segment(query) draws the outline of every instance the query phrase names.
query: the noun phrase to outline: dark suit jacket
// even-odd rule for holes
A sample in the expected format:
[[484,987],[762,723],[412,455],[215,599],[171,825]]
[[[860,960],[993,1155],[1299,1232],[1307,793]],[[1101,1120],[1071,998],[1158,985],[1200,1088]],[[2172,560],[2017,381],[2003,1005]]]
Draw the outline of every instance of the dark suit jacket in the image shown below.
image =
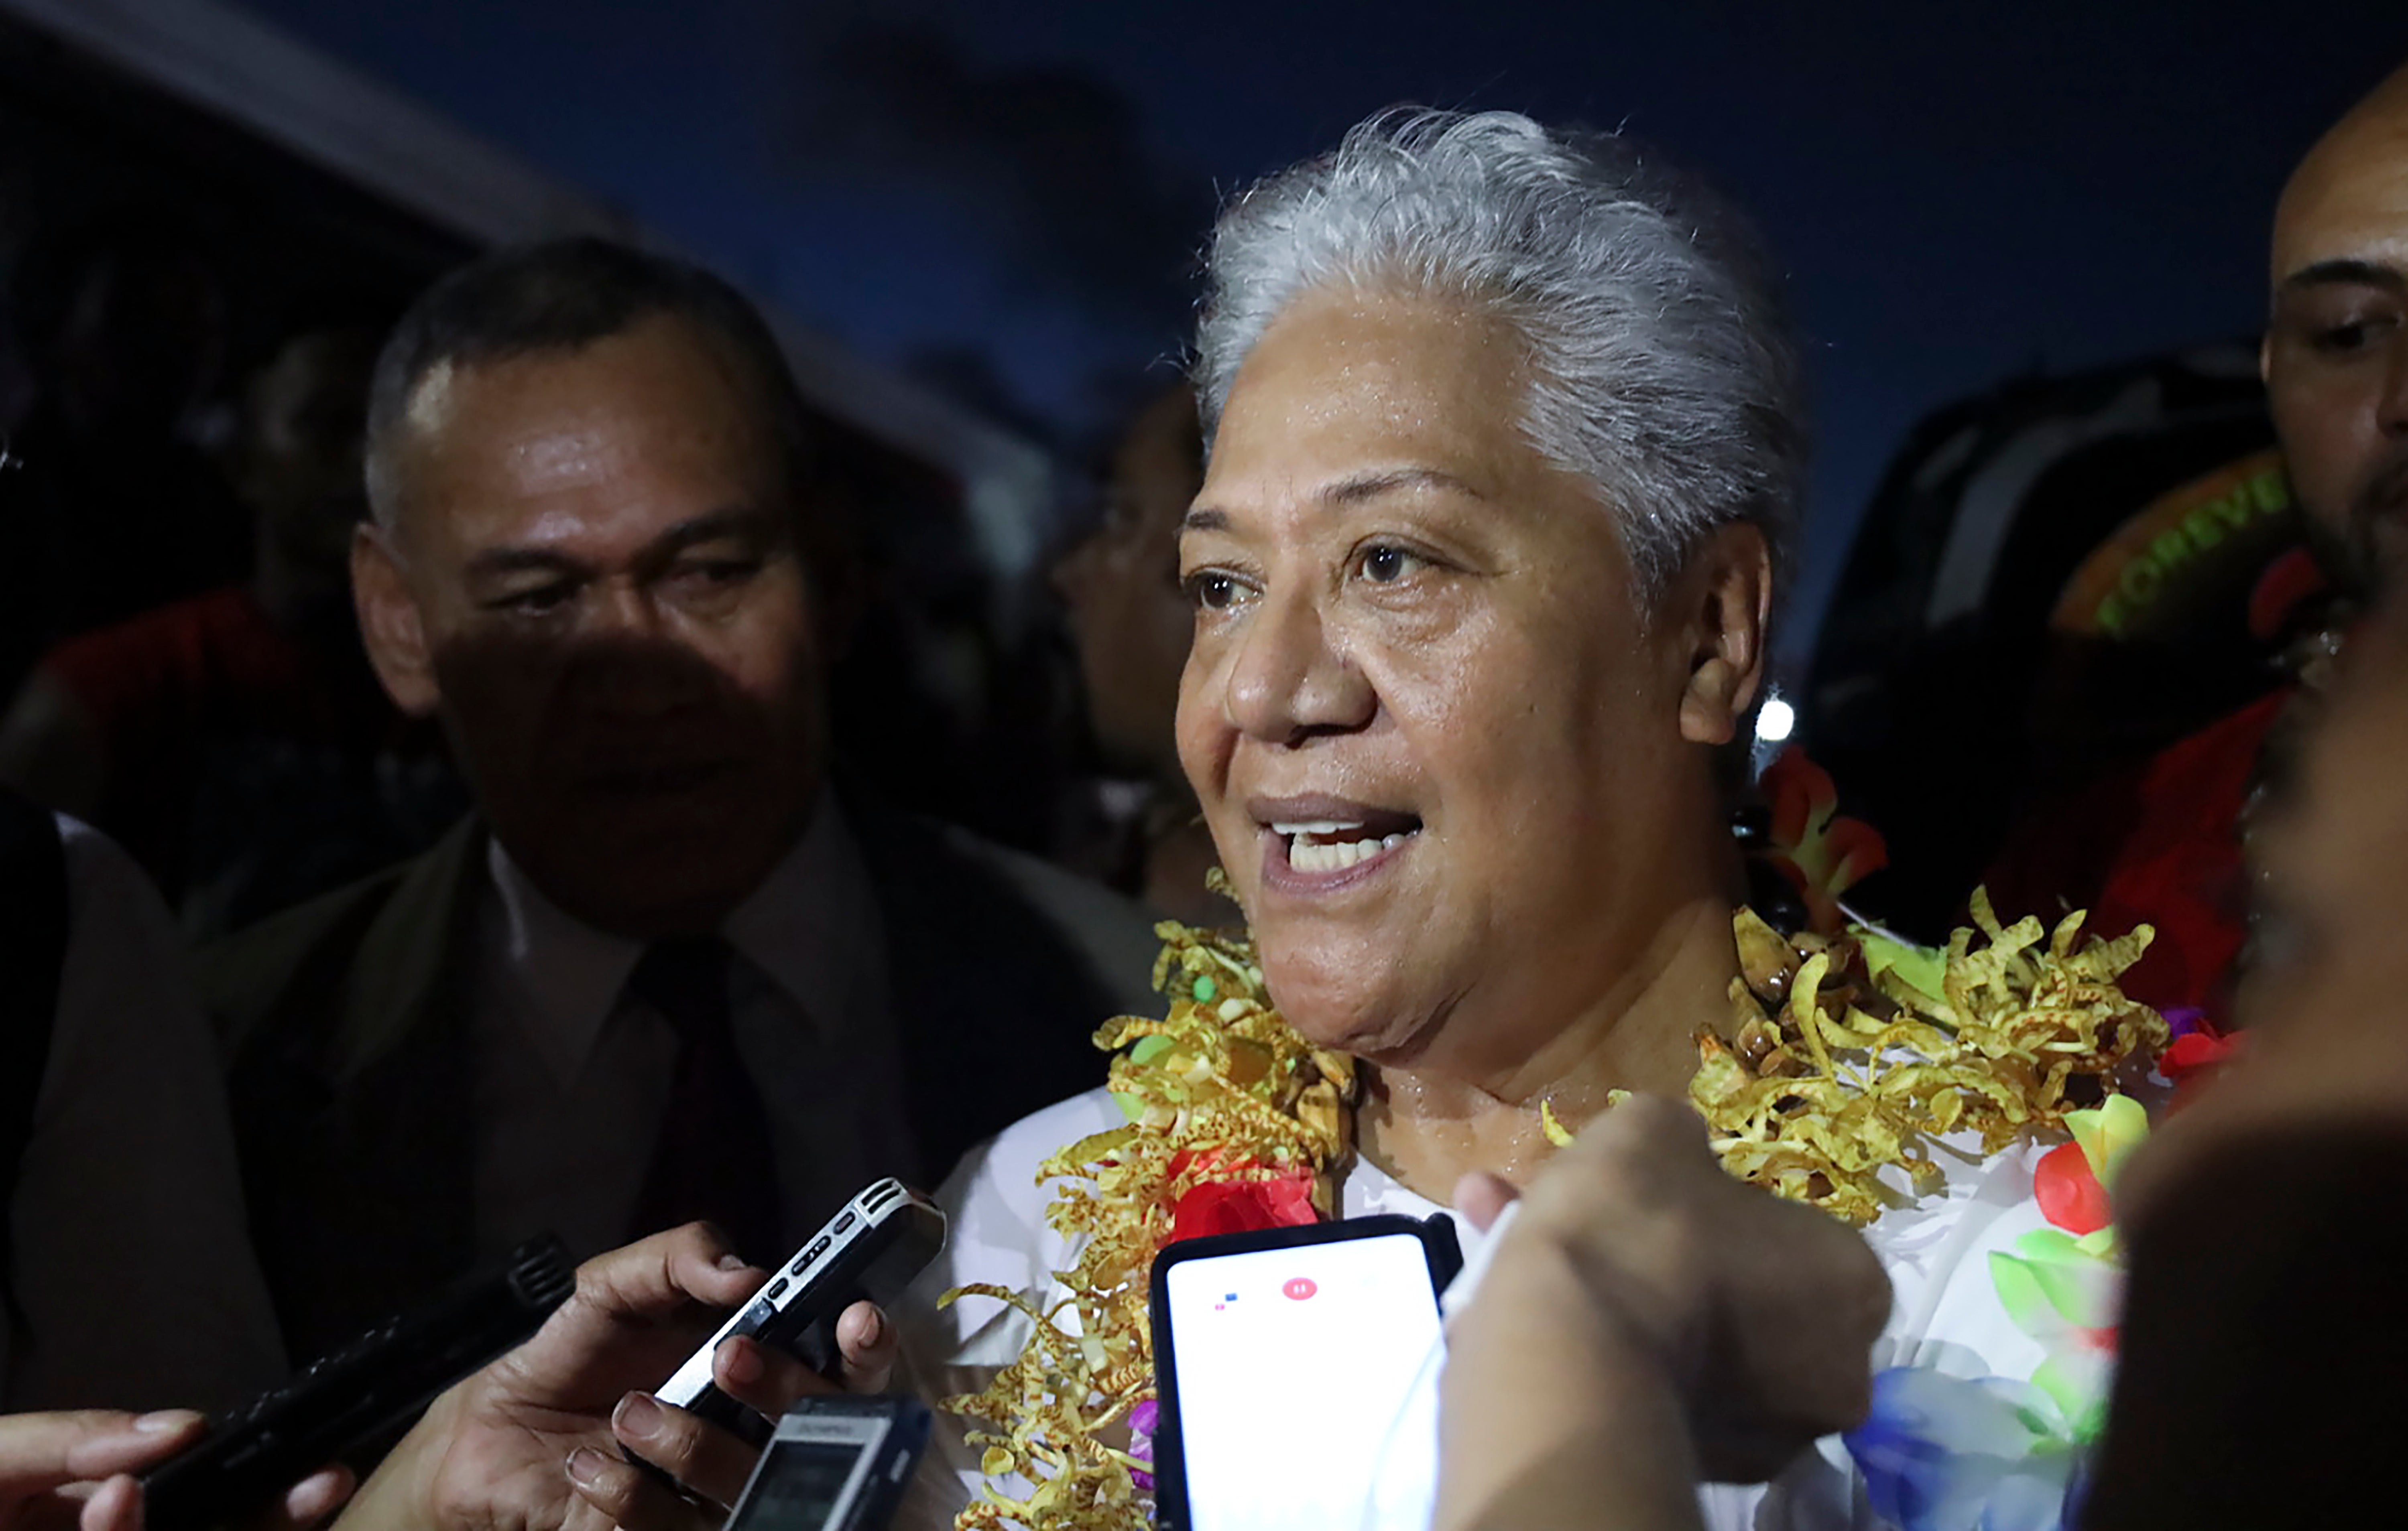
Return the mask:
[[[421,857],[251,927],[203,953],[203,992],[230,1052],[235,1118],[252,1234],[294,1360],[321,1354],[467,1270],[474,1260],[471,998],[474,916],[486,883],[486,833],[470,820]],[[1134,905],[1055,869],[924,821],[848,805],[885,930],[891,997],[919,1157],[895,1173],[931,1185],[966,1149],[1032,1110],[1102,1081],[1105,1061],[1090,1039],[1106,1017],[1150,1007],[1151,929]]]

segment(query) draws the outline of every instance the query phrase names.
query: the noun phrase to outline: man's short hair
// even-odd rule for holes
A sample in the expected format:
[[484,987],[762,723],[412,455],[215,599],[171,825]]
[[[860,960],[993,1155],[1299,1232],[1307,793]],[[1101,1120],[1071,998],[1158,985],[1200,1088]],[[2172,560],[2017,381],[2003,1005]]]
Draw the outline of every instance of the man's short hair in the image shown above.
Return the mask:
[[581,236],[501,250],[453,271],[428,289],[399,321],[378,356],[369,405],[366,476],[376,522],[389,529],[395,523],[401,495],[393,454],[417,389],[438,366],[476,366],[524,356],[574,351],[663,315],[688,322],[717,345],[747,375],[781,456],[785,489],[799,502],[819,458],[818,432],[780,345],[755,308],[728,283],[695,265],[595,237]]

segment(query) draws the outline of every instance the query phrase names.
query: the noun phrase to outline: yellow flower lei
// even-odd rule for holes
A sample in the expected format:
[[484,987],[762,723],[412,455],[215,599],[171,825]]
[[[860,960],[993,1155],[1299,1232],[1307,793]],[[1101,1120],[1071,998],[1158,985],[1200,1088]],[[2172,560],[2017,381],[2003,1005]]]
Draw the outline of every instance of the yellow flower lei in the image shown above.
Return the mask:
[[[1128,1124],[1071,1143],[1039,1166],[1039,1183],[1060,1182],[1046,1218],[1056,1233],[1084,1241],[1055,1301],[982,1283],[946,1294],[998,1299],[1032,1321],[1025,1351],[981,1393],[946,1399],[943,1407],[968,1419],[990,1482],[954,1522],[959,1531],[1143,1531],[1151,1504],[1131,1475],[1145,1465],[1111,1439],[1154,1393],[1147,1302],[1149,1272],[1181,1196],[1201,1182],[1310,1176],[1313,1208],[1329,1217],[1352,1152],[1353,1060],[1308,1044],[1271,1008],[1250,940],[1167,923],[1153,981],[1170,1002],[1165,1018],[1119,1017],[1096,1032]],[[1735,1176],[1860,1225],[1941,1176],[1928,1139],[1972,1129],[1991,1154],[2116,1090],[2116,1075],[2166,1043],[2164,1022],[2121,994],[2114,981],[2146,949],[2149,928],[2112,941],[2083,941],[2079,912],[2047,933],[2036,919],[2001,928],[1980,891],[1971,901],[1975,928],[1956,930],[1944,951],[1920,950],[1860,926],[1836,937],[1781,937],[1745,908],[1733,917],[1741,962],[1728,1039],[1710,1027],[1698,1032],[1700,1066],[1688,1090],[1723,1164]],[[1025,1499],[1007,1495],[995,1481],[1017,1476],[1033,1485]],[[1570,1138],[1542,1102],[1547,1134],[1560,1144]],[[1906,1187],[1881,1179],[1892,1167],[1904,1171]]]
[[[945,1294],[945,1305],[969,1295],[1002,1300],[1032,1320],[1026,1348],[982,1394],[947,1399],[943,1407],[970,1420],[990,1484],[955,1520],[962,1531],[1014,1524],[1044,1531],[1113,1531],[1147,1525],[1149,1508],[1130,1472],[1144,1466],[1108,1439],[1154,1391],[1146,1299],[1153,1255],[1171,1233],[1173,1209],[1185,1192],[1204,1182],[1310,1176],[1313,1209],[1328,1217],[1351,1151],[1354,1068],[1350,1056],[1312,1048],[1271,1009],[1251,940],[1164,922],[1153,984],[1170,1001],[1165,1018],[1117,1017],[1097,1031],[1096,1044],[1113,1052],[1109,1082],[1129,1123],[1070,1144],[1039,1166],[1039,1182],[1061,1181],[1046,1218],[1056,1233],[1083,1241],[1072,1270],[1056,1274],[1067,1294],[1047,1307],[1035,1295],[981,1283]],[[1035,1485],[1027,1499],[1006,1496],[992,1481],[1018,1474]]]

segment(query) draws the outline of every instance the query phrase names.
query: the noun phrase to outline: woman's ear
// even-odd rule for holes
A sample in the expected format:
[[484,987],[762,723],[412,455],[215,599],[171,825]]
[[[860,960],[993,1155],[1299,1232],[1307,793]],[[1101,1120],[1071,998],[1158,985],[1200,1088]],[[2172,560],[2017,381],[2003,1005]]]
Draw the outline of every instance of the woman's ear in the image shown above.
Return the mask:
[[1764,676],[1772,590],[1770,550],[1762,530],[1749,522],[1720,527],[1691,557],[1670,597],[1677,604],[1666,614],[1679,622],[1686,646],[1688,671],[1680,704],[1680,728],[1684,740],[1716,747],[1730,742],[1756,695]]
[[409,717],[425,717],[435,710],[439,695],[421,613],[407,585],[399,556],[387,532],[372,523],[364,523],[355,531],[351,559],[355,608],[367,654],[382,684],[397,707]]

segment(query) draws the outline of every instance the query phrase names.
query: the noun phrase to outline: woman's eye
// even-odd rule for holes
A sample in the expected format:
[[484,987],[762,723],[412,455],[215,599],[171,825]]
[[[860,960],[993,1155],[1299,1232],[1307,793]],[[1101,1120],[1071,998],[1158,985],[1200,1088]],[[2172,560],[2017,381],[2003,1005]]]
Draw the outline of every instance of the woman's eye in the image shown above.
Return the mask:
[[1389,584],[1399,582],[1427,565],[1426,560],[1406,549],[1381,544],[1367,550],[1361,556],[1358,567],[1362,577],[1375,583]]
[[1242,599],[1243,586],[1232,576],[1220,571],[1205,570],[1186,577],[1183,584],[1189,599],[1197,608],[1207,610],[1225,610],[1236,605]]

